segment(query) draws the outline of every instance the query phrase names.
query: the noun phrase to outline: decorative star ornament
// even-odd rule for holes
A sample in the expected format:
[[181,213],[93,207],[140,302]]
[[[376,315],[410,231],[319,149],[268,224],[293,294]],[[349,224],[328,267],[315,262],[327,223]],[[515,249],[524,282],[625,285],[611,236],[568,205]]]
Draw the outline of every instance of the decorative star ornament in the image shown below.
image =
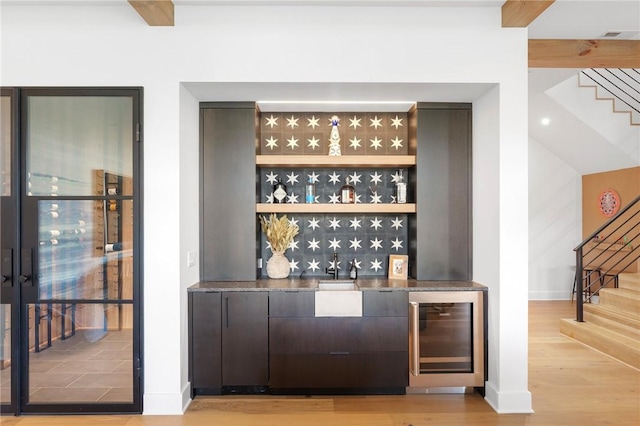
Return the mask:
[[289,148],[294,149],[297,147],[298,147],[298,139],[297,139],[292,136],[288,139],[287,140],[287,147],[291,147]]
[[374,240],[370,240],[370,248],[375,250],[382,249],[382,240],[381,240],[376,237]]
[[370,127],[374,127],[377,131],[377,128],[382,126],[381,121],[383,119],[378,118],[377,114],[373,119],[370,119],[371,122]]
[[268,174],[265,175],[268,183],[273,185],[273,184],[277,183],[277,177],[278,175],[272,171]]
[[376,229],[377,231],[377,229],[382,227],[382,221],[376,217],[374,219],[370,220],[371,224],[370,227]]
[[377,204],[382,203],[381,197],[382,196],[378,194],[377,191],[374,191],[371,195],[371,199],[370,203],[375,204]]
[[312,173],[307,175],[308,179],[311,179],[313,183],[318,183],[319,181],[319,177],[320,175],[315,173],[315,171],[312,171]]
[[395,138],[391,140],[391,147],[396,149],[397,150],[402,147],[403,140],[398,138],[397,135]]
[[267,126],[268,126],[272,129],[279,124],[277,123],[278,117],[274,117],[272,114],[270,117],[266,117],[267,122],[266,125]]
[[335,217],[334,218],[330,220],[330,222],[329,227],[333,229],[335,231],[336,229],[341,227],[340,222],[340,220]]
[[361,228],[361,220],[357,218],[354,218],[350,220],[350,224],[349,227],[355,229],[353,230],[357,230],[360,226]]
[[353,262],[356,269],[361,269],[361,261],[360,261],[356,259],[355,258]]
[[308,241],[308,249],[310,249],[315,252],[317,248],[318,250],[320,249],[319,245],[319,241],[318,241],[314,238],[313,237],[311,241]]
[[355,172],[353,174],[349,175],[350,181],[351,184],[354,185],[360,183],[361,175],[360,175]]
[[319,148],[319,142],[321,141],[314,136],[310,139],[307,139],[308,145],[312,150],[315,150],[317,148]]
[[332,249],[336,250],[340,248],[340,245],[341,241],[334,237],[332,241],[331,239],[329,242],[329,248]]
[[292,271],[294,271],[298,269],[298,264],[299,262],[292,259],[289,263],[291,272]]
[[356,117],[358,116],[354,115],[353,119],[348,119],[350,120],[350,124],[349,127],[353,127],[355,131],[359,127],[361,127],[361,123],[360,125],[361,119],[360,119]]
[[375,170],[374,174],[370,175],[370,183],[379,184],[383,183],[382,182],[381,178],[383,176],[376,171]]
[[373,260],[375,261],[370,261],[371,265],[370,269],[373,270],[377,271],[380,269],[382,269],[382,265],[380,260],[376,259]]
[[297,118],[293,115],[292,114],[291,118],[287,118],[287,127],[291,127],[293,129],[298,126],[299,126],[298,123],[299,118]]
[[396,239],[392,241],[392,249],[394,249],[397,251],[402,248],[402,240],[399,240],[399,239],[397,236]]
[[299,241],[297,240],[292,240],[288,247],[291,251],[294,251],[300,247],[298,247]]
[[399,127],[403,127],[402,121],[403,119],[398,117],[397,114],[392,120],[391,126],[395,127],[396,129],[396,131]]
[[354,203],[357,204],[362,202],[361,199],[361,194],[355,194],[355,198]]
[[292,193],[287,195],[287,201],[285,202],[292,204],[297,204],[298,202],[298,195],[294,193]]
[[354,137],[348,141],[350,142],[350,147],[356,150],[360,147],[361,147],[361,139],[356,138],[358,137]]
[[273,203],[274,201],[274,197],[272,192],[271,194],[267,195],[266,202],[269,203]]
[[350,248],[356,250],[362,247],[360,246],[361,241],[354,237],[354,239],[352,240],[350,240]]
[[314,258],[309,262],[308,263],[308,268],[315,272],[315,271],[320,269],[319,266],[319,262]]
[[373,138],[375,139],[370,139],[370,143],[371,143],[370,147],[375,149],[376,151],[380,148],[382,148],[382,140],[377,137],[377,136]]
[[320,226],[319,224],[319,220],[316,218],[314,217],[313,216],[311,220],[308,220],[308,226],[313,230],[314,230]]
[[336,193],[334,193],[329,195],[330,200],[329,201],[330,204],[337,204],[341,202],[340,197],[341,196]]
[[266,143],[267,143],[266,147],[272,150],[279,145],[277,145],[278,139],[271,136],[270,138],[266,139]]
[[295,184],[298,183],[298,175],[293,172],[292,173],[287,175],[287,183],[291,184]]
[[316,116],[311,116],[313,117],[307,119],[308,121],[308,125],[306,126],[313,128],[311,129],[315,129],[315,127],[319,127],[320,126],[318,122],[319,118],[314,117]]
[[395,217],[392,221],[391,227],[395,228],[397,230],[403,226],[402,224],[403,220],[397,217]]
[[334,171],[333,173],[329,175],[329,182],[334,184],[335,185],[339,183],[340,183],[340,174],[338,174]]
[[399,182],[400,178],[400,172],[395,172],[391,177],[392,183],[396,183]]

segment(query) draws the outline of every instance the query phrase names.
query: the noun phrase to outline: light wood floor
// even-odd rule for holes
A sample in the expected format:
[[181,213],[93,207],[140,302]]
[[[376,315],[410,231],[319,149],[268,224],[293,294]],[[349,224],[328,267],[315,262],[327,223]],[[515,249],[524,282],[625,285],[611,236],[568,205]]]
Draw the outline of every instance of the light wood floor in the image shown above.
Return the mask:
[[619,363],[559,334],[559,319],[573,317],[575,305],[567,301],[549,302],[530,302],[529,361],[529,388],[533,395],[534,414],[497,415],[479,395],[429,395],[350,397],[218,397],[196,398],[183,416],[29,416],[0,418],[0,423],[7,426],[51,425],[184,426],[224,425],[243,426],[292,426],[296,425],[313,426],[337,425],[374,426],[462,425],[569,425],[573,426],[594,425],[640,426],[640,372]]

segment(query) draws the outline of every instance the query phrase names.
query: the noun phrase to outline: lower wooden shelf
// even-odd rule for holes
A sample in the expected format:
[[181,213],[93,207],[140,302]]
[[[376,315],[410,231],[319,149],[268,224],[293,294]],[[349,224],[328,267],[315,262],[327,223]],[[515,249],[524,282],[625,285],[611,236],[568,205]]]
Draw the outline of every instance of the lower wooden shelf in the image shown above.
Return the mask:
[[381,204],[330,204],[326,203],[320,204],[288,203],[279,204],[271,203],[258,203],[256,206],[256,213],[354,213],[416,213],[416,203],[394,204],[389,203]]

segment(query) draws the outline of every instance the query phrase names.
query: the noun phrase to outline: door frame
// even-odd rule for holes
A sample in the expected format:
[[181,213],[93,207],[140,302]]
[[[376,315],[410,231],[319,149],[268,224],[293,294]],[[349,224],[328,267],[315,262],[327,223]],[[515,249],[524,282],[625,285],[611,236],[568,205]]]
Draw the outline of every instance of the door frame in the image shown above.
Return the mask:
[[[105,413],[142,413],[143,375],[143,266],[143,131],[143,87],[26,87],[9,89],[14,97],[13,114],[14,134],[12,140],[12,203],[16,211],[15,216],[17,223],[14,234],[13,261],[13,271],[20,271],[21,263],[19,254],[26,244],[22,240],[28,226],[35,226],[22,221],[24,205],[34,202],[26,194],[26,178],[27,128],[28,122],[27,99],[31,96],[70,96],[74,97],[89,96],[123,96],[132,98],[133,146],[133,252],[133,301],[133,328],[132,332],[133,360],[132,382],[133,398],[132,403],[28,403],[28,373],[29,339],[28,306],[39,289],[37,285],[25,287],[18,281],[18,273],[14,273],[12,279],[13,290],[12,305],[12,364],[17,367],[12,369],[12,399],[9,410],[3,406],[2,413],[11,413],[18,415],[25,413],[51,414],[82,413],[92,414]],[[60,196],[61,200],[85,199],[77,196]],[[34,257],[34,270],[37,268]]]

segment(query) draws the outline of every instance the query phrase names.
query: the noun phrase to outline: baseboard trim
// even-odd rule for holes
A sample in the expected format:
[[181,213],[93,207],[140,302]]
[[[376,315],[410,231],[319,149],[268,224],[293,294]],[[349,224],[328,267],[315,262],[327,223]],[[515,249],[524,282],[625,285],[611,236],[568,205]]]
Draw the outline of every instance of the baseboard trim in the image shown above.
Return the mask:
[[498,414],[529,414],[534,412],[532,408],[532,396],[529,391],[513,392],[498,392],[491,382],[486,382],[485,391],[485,400]]
[[[185,391],[184,388],[182,392],[168,393],[145,393],[143,396],[143,415],[183,415],[185,408]],[[186,396],[190,399],[188,395]]]
[[534,291],[528,293],[528,300],[532,301],[533,300],[547,301],[552,300],[571,300],[570,288],[565,291]]

